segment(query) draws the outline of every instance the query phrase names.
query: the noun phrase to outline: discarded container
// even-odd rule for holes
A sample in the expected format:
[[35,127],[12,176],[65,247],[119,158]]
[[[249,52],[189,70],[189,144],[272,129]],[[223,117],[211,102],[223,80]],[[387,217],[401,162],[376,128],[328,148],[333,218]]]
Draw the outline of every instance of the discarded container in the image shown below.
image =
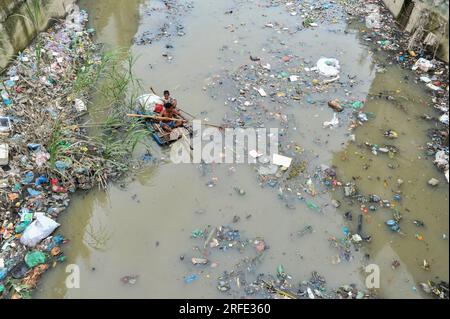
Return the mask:
[[10,118],[8,117],[0,117],[0,134],[3,134],[7,135],[10,133],[11,129],[11,125]]
[[41,148],[41,144],[35,143],[29,143],[27,146],[27,148],[31,151],[39,151]]
[[290,166],[292,162],[292,158],[288,157],[278,154],[273,154],[272,161],[273,164],[276,165],[281,166],[286,168],[290,167]]
[[6,106],[10,106],[12,103],[11,98],[10,100],[9,94],[5,91],[1,91],[1,95],[3,102],[5,105]]
[[284,265],[279,265],[277,268],[277,277],[282,280],[286,278],[287,276],[286,272],[285,274],[285,270],[283,266]]
[[7,272],[8,272],[6,268],[0,268],[0,281],[6,278]]
[[352,108],[356,109],[360,109],[363,105],[363,102],[361,101],[354,101],[352,104]]
[[127,284],[133,285],[136,284],[137,280],[139,276],[137,275],[128,275],[121,278],[120,279],[122,283]]
[[320,211],[320,207],[316,205],[316,204],[312,202],[307,200],[306,203],[307,207],[314,210]]
[[9,148],[8,144],[4,143],[1,143],[0,146],[0,166],[3,166],[8,165],[9,161]]
[[333,110],[337,112],[341,112],[343,111],[343,107],[340,105],[339,101],[335,100],[333,100],[328,102],[328,106],[333,109]]
[[191,237],[194,238],[199,238],[204,237],[204,232],[202,230],[198,229],[194,230],[193,230],[191,234]]
[[267,95],[267,94],[263,88],[256,89],[255,87],[255,90],[257,90],[259,94],[263,97],[266,97]]
[[191,260],[192,264],[197,265],[206,265],[209,261],[208,259],[204,258],[197,258],[193,257]]

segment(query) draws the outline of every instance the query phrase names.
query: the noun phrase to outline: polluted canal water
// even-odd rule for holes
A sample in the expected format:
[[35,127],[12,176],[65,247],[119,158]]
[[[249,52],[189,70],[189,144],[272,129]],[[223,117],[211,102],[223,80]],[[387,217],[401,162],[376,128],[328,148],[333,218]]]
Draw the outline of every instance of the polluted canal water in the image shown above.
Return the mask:
[[[296,169],[281,191],[281,184],[268,184],[258,176],[258,166],[241,164],[175,164],[170,162],[168,150],[160,150],[148,135],[151,156],[158,159],[158,164],[150,165],[130,180],[109,185],[108,191],[94,190],[74,196],[69,208],[58,220],[61,224],[58,232],[71,241],[65,245],[66,264],[47,271],[34,294],[33,298],[237,298],[252,295],[234,282],[233,289],[224,289],[218,278],[246,256],[242,251],[230,249],[202,255],[203,243],[207,238],[196,242],[196,231],[228,225],[244,238],[257,238],[264,243],[264,260],[255,266],[254,274],[290,275],[293,293],[298,291],[298,283],[310,279],[313,271],[324,277],[328,291],[352,284],[367,293],[365,265],[376,264],[380,269],[380,288],[375,290],[377,298],[429,298],[418,285],[436,277],[448,282],[448,184],[444,177],[424,155],[423,147],[427,142],[427,131],[434,123],[421,119],[423,113],[438,117],[428,105],[431,98],[421,85],[414,82],[412,73],[389,64],[382,74],[375,65],[381,57],[374,56],[362,39],[358,23],[349,23],[339,2],[305,1],[304,11],[313,4],[322,8],[312,26],[306,27],[287,1],[157,1],[81,0],[78,5],[89,13],[90,25],[96,32],[96,39],[109,49],[128,48],[137,59],[132,71],[143,83],[143,95],[151,85],[158,93],[168,88],[182,109],[212,123],[232,122],[239,119],[245,123],[283,128],[279,153],[299,156]],[[403,214],[402,235],[389,230],[385,222],[393,217],[389,210],[365,210],[361,203],[343,196],[342,188],[323,187],[320,177],[325,167],[333,167],[340,181],[355,183],[361,193],[387,199]],[[369,120],[353,131],[348,131],[347,109],[339,114],[340,124],[333,128],[323,126],[336,114],[327,104],[330,100],[349,101],[357,110],[361,105]],[[321,57],[335,57],[340,63],[340,81],[326,85],[316,85],[319,77],[313,68]],[[344,253],[337,245],[350,229],[356,229],[360,213],[364,240],[358,245],[351,244]],[[67,265],[75,265],[79,270],[79,287],[67,286]],[[365,143],[394,145],[399,151],[391,156],[367,147]],[[404,99],[399,107],[387,99],[370,99],[380,92],[393,92]],[[207,257],[208,265],[193,265],[190,257]],[[383,133],[391,128],[400,135],[394,140],[387,140]],[[433,188],[426,183],[433,177],[439,178],[439,185]],[[264,87],[267,97],[252,89]],[[422,220],[426,227],[416,227],[414,220]],[[143,147],[136,152],[139,157],[148,151]],[[430,263],[430,269],[423,269],[423,259]],[[294,181],[298,175],[301,180],[297,185]],[[95,102],[89,107],[95,111]],[[296,187],[303,191],[290,191]]]

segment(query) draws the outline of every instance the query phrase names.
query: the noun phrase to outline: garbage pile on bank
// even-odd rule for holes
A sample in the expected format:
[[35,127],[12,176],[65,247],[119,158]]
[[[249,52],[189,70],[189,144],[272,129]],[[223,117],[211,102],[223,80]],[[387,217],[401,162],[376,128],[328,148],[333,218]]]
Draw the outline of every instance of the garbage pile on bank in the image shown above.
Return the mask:
[[69,205],[71,193],[79,189],[89,189],[96,185],[106,186],[106,181],[120,176],[121,170],[105,158],[105,148],[101,143],[89,138],[85,128],[77,124],[87,111],[86,102],[89,87],[83,87],[83,81],[87,81],[101,60],[92,39],[92,30],[86,29],[87,13],[76,8],[64,20],[58,22],[47,31],[40,34],[32,45],[18,56],[1,76],[0,131],[0,295],[4,297],[19,298],[29,297],[30,292],[36,285],[43,272],[66,259],[60,247],[66,242],[61,235],[52,235],[59,225],[55,220]]

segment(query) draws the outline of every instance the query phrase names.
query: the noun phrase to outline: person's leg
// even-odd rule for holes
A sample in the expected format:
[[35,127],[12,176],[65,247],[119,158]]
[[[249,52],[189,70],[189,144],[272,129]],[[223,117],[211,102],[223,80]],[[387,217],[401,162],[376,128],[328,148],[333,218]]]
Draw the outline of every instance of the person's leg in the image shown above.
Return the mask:
[[179,120],[175,121],[177,122],[173,121],[175,122],[175,126],[173,127],[177,127],[175,128],[180,127],[183,125],[183,121]]
[[171,132],[172,130],[171,126],[170,125],[171,122],[166,124],[167,123],[165,123],[161,121],[160,123],[159,123],[162,129],[168,132]]

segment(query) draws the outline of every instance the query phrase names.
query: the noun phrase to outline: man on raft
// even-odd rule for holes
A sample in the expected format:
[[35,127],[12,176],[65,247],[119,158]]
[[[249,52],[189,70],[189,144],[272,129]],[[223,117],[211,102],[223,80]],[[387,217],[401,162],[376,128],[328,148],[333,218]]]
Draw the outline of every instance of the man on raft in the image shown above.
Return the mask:
[[161,120],[159,124],[160,124],[161,128],[162,128],[167,131],[170,132],[175,128],[183,126],[183,124],[187,122],[187,121],[175,108],[174,104],[170,102],[166,102],[164,105],[164,108],[161,113],[161,117],[168,118],[168,119]]

